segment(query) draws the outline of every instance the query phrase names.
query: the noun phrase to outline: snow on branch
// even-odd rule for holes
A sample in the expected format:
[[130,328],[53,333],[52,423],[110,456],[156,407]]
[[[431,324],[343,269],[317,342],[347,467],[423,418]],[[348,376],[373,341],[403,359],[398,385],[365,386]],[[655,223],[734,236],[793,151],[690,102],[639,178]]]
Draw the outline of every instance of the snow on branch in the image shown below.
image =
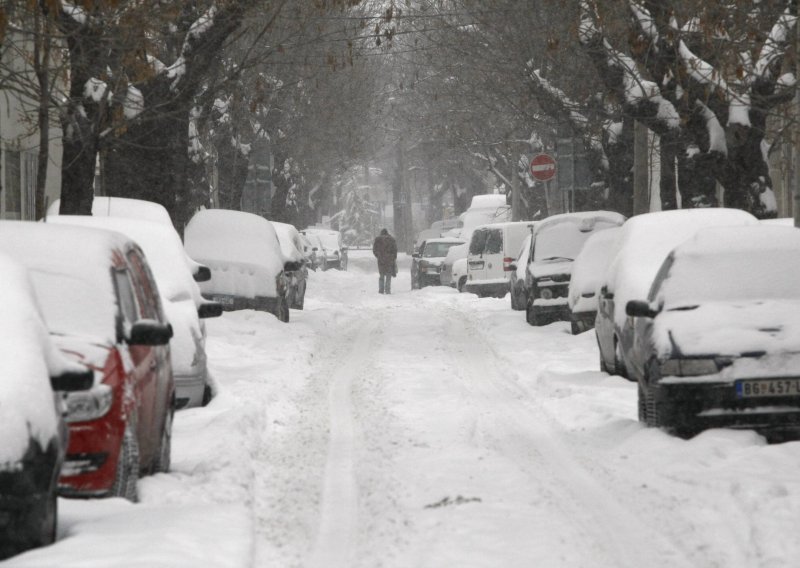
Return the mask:
[[630,8],[639,27],[644,35],[651,40],[654,48],[659,39],[659,34],[653,17],[650,12],[646,8],[631,0],[629,3]]
[[704,120],[709,139],[709,152],[716,152],[721,154],[727,156],[728,152],[725,132],[715,113],[699,100],[695,100],[695,104]]
[[776,62],[780,61],[786,51],[789,35],[791,31],[796,25],[797,17],[791,13],[796,9],[793,2],[784,11],[772,28],[769,35],[762,48],[758,59],[756,62],[754,71],[757,78],[768,79],[772,73]]
[[679,55],[689,76],[698,83],[704,85],[712,87],[720,90],[726,100],[730,101],[733,97],[727,83],[721,75],[721,73],[711,65],[693,53],[691,49],[681,40],[679,43]]
[[82,26],[86,24],[88,19],[88,16],[85,10],[81,7],[70,3],[65,0],[62,0],[61,4],[62,12],[76,23]]

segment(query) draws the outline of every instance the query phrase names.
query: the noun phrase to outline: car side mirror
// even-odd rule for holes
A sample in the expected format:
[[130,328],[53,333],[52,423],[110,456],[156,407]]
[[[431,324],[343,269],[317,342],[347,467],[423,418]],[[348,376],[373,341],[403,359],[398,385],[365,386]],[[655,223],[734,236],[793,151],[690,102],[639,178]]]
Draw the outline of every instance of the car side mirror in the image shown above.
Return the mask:
[[420,258],[420,254],[421,253],[416,252],[412,253],[412,258]]
[[297,271],[301,270],[303,265],[302,262],[290,261],[291,262],[286,262],[284,265],[284,271],[286,272],[290,272]]
[[654,318],[659,312],[653,309],[649,302],[638,300],[631,300],[626,305],[626,313],[628,316],[635,317]]
[[220,317],[223,312],[223,308],[222,304],[218,302],[206,301],[198,306],[198,317],[202,319],[209,318]]
[[518,268],[516,263],[511,263],[510,265],[509,263],[508,270],[511,271],[516,271],[517,269]]
[[94,382],[94,371],[88,368],[84,371],[69,371],[50,378],[51,385],[52,389],[56,391],[69,392],[86,390],[92,387]]
[[318,247],[313,247],[312,250],[312,252],[314,252],[318,251]]
[[197,282],[206,282],[210,280],[212,276],[210,269],[206,266],[202,265],[197,268],[197,269],[193,276],[194,280]]
[[131,326],[127,340],[128,345],[158,346],[161,345],[166,345],[173,336],[173,330],[171,324],[165,324],[152,320],[140,320]]

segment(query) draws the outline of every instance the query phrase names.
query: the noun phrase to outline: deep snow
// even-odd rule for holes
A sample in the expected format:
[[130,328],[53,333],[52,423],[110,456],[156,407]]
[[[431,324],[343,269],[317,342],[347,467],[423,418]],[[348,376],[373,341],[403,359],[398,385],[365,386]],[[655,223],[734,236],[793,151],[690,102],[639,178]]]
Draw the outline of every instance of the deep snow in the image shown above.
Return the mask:
[[350,251],[350,272],[311,273],[305,312],[292,311],[292,322],[285,325],[269,314],[242,311],[208,321],[209,362],[220,392],[208,407],[178,412],[175,422],[173,472],[144,479],[140,485],[141,503],[60,500],[60,539],[55,545],[16,557],[2,566],[161,567],[201,566],[452,567],[773,567],[794,566],[800,554],[800,442],[769,446],[756,433],[715,430],[685,442],[637,423],[635,384],[600,373],[593,331],[572,337],[566,322],[533,329],[505,300],[481,299],[443,287],[411,292],[406,257],[391,296],[378,295],[374,262],[367,251]]

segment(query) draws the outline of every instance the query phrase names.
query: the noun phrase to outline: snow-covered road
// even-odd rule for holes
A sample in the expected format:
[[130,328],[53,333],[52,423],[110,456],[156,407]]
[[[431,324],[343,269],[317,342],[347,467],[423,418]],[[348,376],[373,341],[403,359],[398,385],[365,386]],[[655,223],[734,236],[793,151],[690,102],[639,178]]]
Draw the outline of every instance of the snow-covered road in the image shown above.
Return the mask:
[[686,442],[637,424],[635,385],[598,372],[593,332],[573,337],[564,323],[533,329],[504,300],[482,299],[439,287],[410,292],[407,269],[402,269],[391,296],[378,295],[373,263],[368,253],[354,251],[349,272],[312,273],[305,309],[286,326],[267,313],[237,312],[209,322],[209,356],[220,393],[208,407],[180,412],[175,421],[172,473],[144,479],[139,487],[143,502],[60,500],[60,540],[54,545],[10,560],[3,566],[157,567],[519,567],[789,567],[800,559],[800,442],[770,446],[751,432],[710,431]]

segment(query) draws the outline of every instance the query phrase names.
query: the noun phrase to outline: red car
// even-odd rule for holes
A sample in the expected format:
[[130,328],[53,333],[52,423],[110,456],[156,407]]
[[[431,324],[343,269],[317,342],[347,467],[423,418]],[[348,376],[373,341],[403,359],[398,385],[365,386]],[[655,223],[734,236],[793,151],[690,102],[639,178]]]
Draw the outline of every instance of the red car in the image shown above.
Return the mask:
[[94,383],[90,390],[68,393],[66,398],[69,445],[59,481],[59,491],[66,496],[119,496],[136,501],[139,474],[169,469],[171,432],[175,396],[168,344],[172,331],[163,313],[157,288],[142,252],[133,241],[115,232],[77,227],[20,222],[0,222],[0,249],[27,266],[43,312],[45,322],[57,345],[62,351],[95,371]]

